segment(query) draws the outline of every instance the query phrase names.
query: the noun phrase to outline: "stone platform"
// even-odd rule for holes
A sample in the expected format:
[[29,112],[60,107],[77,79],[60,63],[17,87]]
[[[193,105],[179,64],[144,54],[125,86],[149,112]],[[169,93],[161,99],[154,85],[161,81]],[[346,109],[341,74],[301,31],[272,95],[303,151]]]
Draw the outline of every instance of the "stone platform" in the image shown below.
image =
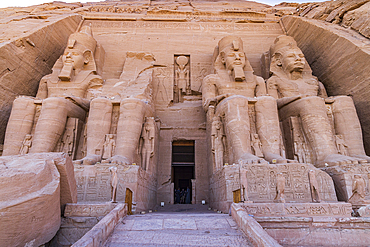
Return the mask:
[[169,214],[165,213],[155,213],[157,214],[133,215],[127,216],[122,222],[117,225],[113,233],[108,239],[104,246],[108,247],[119,246],[236,246],[253,246],[238,228],[231,216],[223,214],[205,214],[193,213],[189,214],[185,213],[173,213]]

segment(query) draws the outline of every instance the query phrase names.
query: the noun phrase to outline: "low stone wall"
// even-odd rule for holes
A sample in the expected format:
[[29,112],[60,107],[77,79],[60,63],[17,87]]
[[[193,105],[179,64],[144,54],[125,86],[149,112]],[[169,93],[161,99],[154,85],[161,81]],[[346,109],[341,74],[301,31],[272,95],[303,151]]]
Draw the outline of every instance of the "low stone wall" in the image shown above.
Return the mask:
[[89,231],[79,240],[71,246],[76,247],[97,247],[102,246],[107,239],[113,231],[115,227],[120,221],[123,217],[127,215],[127,204],[118,204],[112,211],[101,220]]
[[271,247],[275,246],[276,247],[281,246],[278,242],[266,233],[266,232],[256,220],[249,216],[246,212],[240,205],[233,203],[231,206],[231,213],[233,218],[236,222],[241,230],[245,233],[248,239],[256,246],[263,247],[261,246],[267,247]]
[[366,218],[348,217],[344,218],[324,217],[253,217],[263,228],[271,236],[284,246],[343,246],[369,246],[370,240],[370,218]]

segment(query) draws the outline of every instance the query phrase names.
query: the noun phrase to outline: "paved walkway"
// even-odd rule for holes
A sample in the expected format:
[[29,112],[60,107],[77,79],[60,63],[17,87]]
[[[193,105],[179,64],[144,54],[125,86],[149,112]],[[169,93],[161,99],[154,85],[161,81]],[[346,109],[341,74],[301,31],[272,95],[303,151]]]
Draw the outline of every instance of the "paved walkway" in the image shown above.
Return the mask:
[[161,212],[149,213],[142,215],[131,215],[124,218],[116,227],[114,231],[105,244],[106,247],[125,246],[228,246],[232,247],[243,246],[253,246],[238,228],[231,216],[212,212],[174,212],[170,210],[172,212]]

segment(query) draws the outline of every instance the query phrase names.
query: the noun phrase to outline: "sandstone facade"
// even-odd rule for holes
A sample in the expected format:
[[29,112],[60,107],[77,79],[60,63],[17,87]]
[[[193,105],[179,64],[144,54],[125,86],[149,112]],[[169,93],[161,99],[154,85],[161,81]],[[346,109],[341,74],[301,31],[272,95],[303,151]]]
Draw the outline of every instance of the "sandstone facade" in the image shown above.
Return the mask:
[[[161,203],[172,204],[176,202],[175,189],[190,189],[192,203],[199,204],[203,201],[219,211],[228,212],[232,203],[245,202],[237,207],[261,219],[267,217],[306,217],[319,222],[321,217],[329,217],[334,222],[349,218],[353,208],[355,215],[368,215],[367,205],[370,198],[369,183],[368,130],[367,101],[369,51],[366,21],[361,13],[366,13],[366,1],[353,1],[305,5],[288,4],[272,7],[252,2],[236,1],[107,1],[98,3],[74,4],[53,3],[26,8],[22,14],[16,9],[7,9],[1,12],[4,42],[0,47],[5,51],[3,71],[0,75],[1,94],[0,109],[3,122],[0,137],[5,170],[14,160],[21,160],[24,175],[32,170],[29,164],[48,164],[55,173],[45,174],[44,182],[52,180],[60,190],[50,205],[55,208],[49,212],[60,215],[59,210],[67,204],[64,215],[73,226],[73,217],[101,217],[86,212],[112,209],[115,202],[126,202],[128,214],[152,209]],[[282,243],[286,242],[270,224],[269,233]],[[24,34],[12,33],[9,28],[25,24]],[[37,244],[44,244],[56,231],[48,232]],[[54,229],[59,228],[60,220],[51,215]],[[336,24],[350,26],[358,32],[346,30]],[[284,220],[273,224],[298,225]],[[23,187],[27,188],[35,183],[30,179]],[[24,189],[25,196],[33,195],[32,191]],[[112,204],[98,204],[112,200]],[[72,227],[63,231],[74,232]],[[88,229],[78,230],[80,235]],[[8,181],[6,187],[13,188]]]

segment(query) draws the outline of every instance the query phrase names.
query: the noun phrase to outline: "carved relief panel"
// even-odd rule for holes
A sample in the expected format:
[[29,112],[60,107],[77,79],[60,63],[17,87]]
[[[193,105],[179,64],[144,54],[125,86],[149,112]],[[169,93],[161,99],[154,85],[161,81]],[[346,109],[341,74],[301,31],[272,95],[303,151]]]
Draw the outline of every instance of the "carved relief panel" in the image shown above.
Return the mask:
[[183,97],[186,95],[190,95],[192,94],[190,81],[190,55],[175,55],[174,58],[174,80],[173,93],[174,103],[182,102],[184,101]]

